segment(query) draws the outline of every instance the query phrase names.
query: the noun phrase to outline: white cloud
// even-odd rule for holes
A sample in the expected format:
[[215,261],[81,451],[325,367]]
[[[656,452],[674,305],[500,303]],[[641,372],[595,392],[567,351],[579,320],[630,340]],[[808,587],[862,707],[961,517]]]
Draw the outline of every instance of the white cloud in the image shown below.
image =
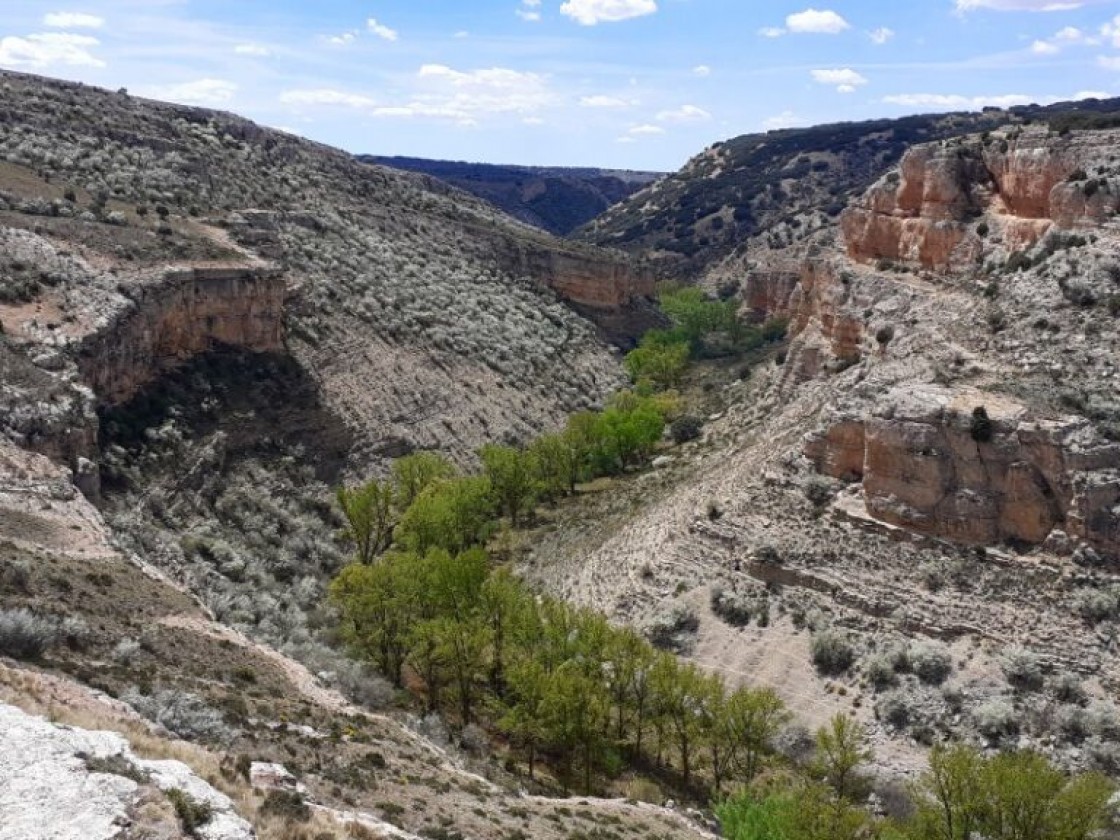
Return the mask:
[[1017,94],[966,97],[961,95],[931,94],[899,94],[885,96],[882,101],[887,104],[898,105],[913,108],[951,109],[955,110],[976,109],[987,107],[1007,108],[1034,103],[1041,103],[1048,100]]
[[1073,101],[1080,101],[1088,99],[1107,99],[1113,96],[1111,93],[1104,91],[1096,91],[1088,90],[1086,91],[1079,91],[1072,96]]
[[332,36],[328,37],[328,42],[333,45],[340,46],[348,45],[356,39],[357,35],[356,31],[351,30],[336,36]]
[[48,27],[65,29],[84,28],[100,29],[104,26],[105,20],[98,16],[86,13],[66,12],[47,13],[43,19],[43,25]]
[[763,121],[763,128],[768,131],[794,127],[802,125],[804,121],[797,117],[794,112],[790,110],[786,110],[779,114],[771,117]]
[[1101,26],[1100,30],[1100,34],[1111,42],[1114,47],[1120,48],[1120,15],[1118,15],[1110,21]]
[[[1052,55],[1058,53],[1067,46],[1084,45],[1096,45],[1100,43],[1099,39],[1090,36],[1081,29],[1071,26],[1066,26],[1054,34],[1051,38],[1042,40],[1035,40],[1030,47],[1031,52],[1037,55]],[[1102,34],[1108,34],[1104,31],[1110,26],[1106,23],[1102,29]]]
[[604,22],[617,22],[656,13],[658,9],[656,0],[567,0],[560,7],[561,13],[582,25],[591,26]]
[[281,104],[301,106],[339,106],[357,109],[365,109],[372,108],[376,105],[375,100],[363,95],[350,93],[328,88],[296,89],[283,92],[280,97]]
[[868,36],[873,43],[877,45],[883,45],[895,37],[896,33],[891,29],[887,27],[880,27],[868,32]]
[[597,109],[625,109],[631,107],[634,103],[621,98],[604,95],[583,96],[579,101],[581,107]]
[[243,43],[235,46],[234,51],[237,54],[258,57],[268,57],[272,55],[271,49],[267,46],[255,43]]
[[37,69],[44,69],[57,65],[97,67],[104,67],[106,63],[92,54],[91,48],[99,46],[99,41],[91,36],[66,33],[53,32],[32,34],[25,37],[9,36],[0,39],[0,66]]
[[816,69],[811,71],[812,78],[818,83],[836,87],[837,91],[841,93],[852,93],[860,86],[868,84],[868,79],[850,68],[837,68],[835,69]]
[[540,13],[541,0],[522,0],[521,7],[515,10],[516,15],[527,22],[539,22],[541,19],[541,11]]
[[693,122],[702,121],[710,119],[712,115],[707,111],[694,105],[687,104],[678,108],[670,110],[663,110],[656,115],[656,119],[661,122]]
[[195,81],[171,85],[145,87],[139,92],[143,96],[189,105],[208,106],[220,106],[230,103],[235,97],[238,87],[235,83],[225,80],[209,78],[203,78]]
[[369,31],[378,37],[391,42],[397,41],[399,37],[399,33],[395,30],[379,22],[374,18],[368,19],[366,24]]
[[1050,12],[1076,9],[1093,2],[1104,2],[1108,0],[955,0],[955,7],[958,12],[966,12],[977,9],[989,9],[999,11],[1013,11]]
[[665,129],[660,126],[649,124],[640,124],[629,129],[628,134],[635,136],[653,136],[665,134]]
[[417,89],[408,101],[376,107],[371,112],[373,116],[389,118],[428,118],[450,120],[462,126],[474,126],[483,117],[499,115],[520,115],[524,118],[532,116],[555,101],[556,97],[549,87],[546,78],[539,74],[498,67],[461,72],[445,65],[429,64],[421,67],[416,77]]
[[454,33],[453,36],[456,39],[464,39],[469,38],[470,34],[467,30],[461,30]]
[[544,118],[533,116],[522,118],[522,124],[530,126],[540,126],[545,124]]
[[811,8],[789,15],[786,19],[786,27],[790,33],[838,34],[850,28],[850,24],[839,14],[831,10],[819,10]]
[[707,65],[699,65],[693,68],[692,73],[695,76],[701,78],[706,78],[710,76],[713,70]]
[[760,29],[758,34],[763,37],[768,38],[777,38],[786,34],[786,29],[779,27],[765,27]]

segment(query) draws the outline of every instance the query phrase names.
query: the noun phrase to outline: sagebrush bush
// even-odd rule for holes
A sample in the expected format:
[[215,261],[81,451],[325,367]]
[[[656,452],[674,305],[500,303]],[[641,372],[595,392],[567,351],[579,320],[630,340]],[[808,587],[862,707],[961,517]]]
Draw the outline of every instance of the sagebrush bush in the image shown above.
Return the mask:
[[899,693],[895,692],[883,696],[875,703],[875,713],[877,718],[898,729],[903,729],[908,725],[911,719],[911,710],[906,697]]
[[699,418],[689,415],[684,415],[673,421],[670,427],[670,433],[674,442],[679,445],[696,439],[700,437],[703,423]]
[[57,624],[55,620],[39,616],[24,608],[0,610],[0,654],[23,660],[39,658],[57,639]]
[[134,687],[122,694],[120,699],[132,706],[142,716],[162,726],[174,734],[187,739],[217,742],[228,740],[234,736],[235,731],[225,723],[222,715],[196,695],[175,689],[164,689],[147,696]]
[[715,586],[711,588],[710,605],[713,612],[730,626],[741,627],[749,625],[752,615],[752,605],[750,599],[740,593],[726,590],[719,586]]
[[830,629],[814,634],[811,644],[812,658],[814,664],[819,672],[825,675],[836,675],[846,672],[851,666],[855,659],[855,650],[847,636]]
[[1041,663],[1037,656],[1033,652],[1023,649],[1015,648],[1008,651],[1002,658],[1000,663],[1003,673],[1009,684],[1020,691],[1031,692],[1040,690],[1043,685],[1043,671]]
[[926,642],[914,645],[909,652],[909,660],[914,674],[918,676],[921,681],[933,685],[939,685],[947,679],[953,669],[951,653],[945,646],[938,643]]
[[1003,700],[998,699],[988,701],[975,709],[972,716],[974,724],[978,732],[991,742],[995,743],[1005,737],[1011,736],[1017,733],[1019,729],[1019,716],[1011,704]]
[[885,654],[879,654],[869,658],[864,664],[863,669],[864,674],[873,687],[878,691],[898,684],[898,677],[891,658]]

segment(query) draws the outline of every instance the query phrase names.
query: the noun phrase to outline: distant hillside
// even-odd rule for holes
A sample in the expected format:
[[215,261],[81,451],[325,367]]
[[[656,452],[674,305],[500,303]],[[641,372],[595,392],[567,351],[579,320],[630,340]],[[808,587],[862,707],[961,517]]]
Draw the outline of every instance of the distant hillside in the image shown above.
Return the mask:
[[836,124],[745,135],[717,143],[692,159],[680,172],[667,176],[615,206],[574,234],[576,238],[637,252],[657,259],[664,273],[693,278],[718,261],[746,248],[748,240],[763,234],[771,239],[770,247],[782,247],[793,236],[824,225],[898,160],[911,145],[988,130],[1007,124],[1049,121],[1055,131],[1109,120],[1120,108],[1120,98],[1002,109],[988,108],[982,112],[927,115]]
[[558,235],[566,235],[657,179],[664,173],[658,173],[582,168],[508,166],[402,157],[382,157],[363,155],[361,161],[429,175],[451,184],[487,201],[518,219]]

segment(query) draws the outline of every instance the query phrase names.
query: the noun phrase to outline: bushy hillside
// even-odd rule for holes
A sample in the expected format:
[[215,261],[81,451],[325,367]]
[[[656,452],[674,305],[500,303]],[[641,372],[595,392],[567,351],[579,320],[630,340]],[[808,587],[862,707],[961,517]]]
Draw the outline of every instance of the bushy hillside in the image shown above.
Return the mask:
[[693,279],[708,267],[736,252],[743,254],[750,238],[759,237],[781,247],[809,232],[829,226],[853,197],[857,196],[897,161],[911,145],[991,129],[1004,124],[1048,120],[1064,114],[1111,112],[1120,108],[1120,100],[1088,100],[1047,106],[1026,106],[1004,110],[991,108],[979,113],[926,115],[790,129],[744,135],[715,144],[691,160],[682,170],[650,185],[577,231],[575,236],[586,241],[618,247],[656,257],[663,272],[682,279]]
[[657,173],[577,168],[511,166],[366,155],[358,158],[364,162],[431,175],[489,202],[517,219],[559,235],[566,235],[661,176]]

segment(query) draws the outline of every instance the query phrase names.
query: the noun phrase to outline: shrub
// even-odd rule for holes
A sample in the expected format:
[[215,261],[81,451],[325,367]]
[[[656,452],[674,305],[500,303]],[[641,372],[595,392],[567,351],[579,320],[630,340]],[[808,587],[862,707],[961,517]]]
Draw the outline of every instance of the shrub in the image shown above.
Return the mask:
[[1114,619],[1120,611],[1120,599],[1117,592],[1112,589],[1104,590],[1092,589],[1080,592],[1075,599],[1075,607],[1083,619],[1090,624],[1096,624],[1102,621]]
[[952,660],[950,652],[942,645],[933,643],[916,644],[911,650],[909,656],[912,669],[922,682],[934,685],[939,685],[944,682],[952,671]]
[[898,677],[890,657],[884,654],[880,654],[868,659],[864,666],[864,675],[876,690],[881,690],[896,685],[898,681]]
[[260,814],[275,816],[287,822],[308,822],[311,817],[311,810],[300,793],[293,791],[274,789],[269,791],[260,807]]
[[199,837],[199,829],[208,823],[212,816],[212,810],[209,804],[196,800],[183,790],[173,788],[166,791],[166,796],[173,806],[183,831],[190,837]]
[[1042,688],[1043,682],[1043,676],[1042,667],[1037,656],[1028,650],[1020,649],[1012,649],[1005,654],[1001,661],[1001,668],[1009,684],[1021,691],[1036,691]]
[[898,729],[903,729],[909,724],[911,717],[910,709],[904,697],[898,692],[883,696],[876,704],[875,709],[876,716],[881,720]]
[[970,434],[973,440],[979,443],[985,443],[990,441],[993,436],[993,425],[984,406],[978,406],[973,409],[970,424]]
[[716,586],[711,589],[710,604],[713,612],[729,625],[737,627],[742,627],[748,625],[751,619],[752,612],[749,600],[739,593],[726,591],[722,587]]
[[182,738],[206,740],[216,742],[230,739],[234,733],[225,723],[221,714],[194,694],[172,689],[161,690],[150,696],[143,694],[134,687],[127,690],[120,699],[132,706],[138,713]]
[[699,628],[699,620],[695,613],[687,606],[678,603],[666,614],[657,616],[650,621],[645,632],[648,639],[655,647],[680,653],[690,650],[695,640],[694,636]]
[[825,630],[813,636],[811,646],[812,660],[818,671],[825,675],[836,675],[846,672],[854,662],[855,656],[855,651],[848,638],[844,635],[832,630]]
[[1084,705],[1089,699],[1079,678],[1074,674],[1066,672],[1058,675],[1051,681],[1051,689],[1056,699],[1063,703],[1077,705]]
[[685,415],[674,420],[670,427],[670,433],[675,443],[680,444],[699,438],[702,430],[702,422],[699,418],[689,415]]
[[1018,732],[1018,716],[1011,704],[1003,700],[991,700],[978,707],[973,714],[974,723],[978,731],[991,742],[997,742],[1004,737],[1013,735]]
[[36,615],[23,607],[12,610],[0,610],[0,653],[22,660],[36,659],[54,644],[57,634],[57,624],[53,621]]
[[803,487],[803,491],[807,499],[815,506],[819,508],[826,505],[831,501],[833,493],[833,488],[831,483],[827,479],[818,476],[814,476],[807,481]]

